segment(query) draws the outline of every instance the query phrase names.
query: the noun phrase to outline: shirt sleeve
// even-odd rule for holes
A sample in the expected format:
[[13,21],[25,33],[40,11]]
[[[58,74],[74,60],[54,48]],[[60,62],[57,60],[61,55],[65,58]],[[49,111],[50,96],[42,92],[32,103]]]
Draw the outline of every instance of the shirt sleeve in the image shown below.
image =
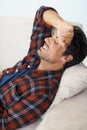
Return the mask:
[[50,7],[42,6],[36,11],[35,19],[34,20],[32,32],[31,39],[30,48],[28,52],[29,53],[32,51],[36,51],[44,44],[44,40],[46,37],[50,37],[51,35],[51,33],[52,27],[46,24],[43,19],[43,12],[50,9],[56,11],[57,12],[54,8]]

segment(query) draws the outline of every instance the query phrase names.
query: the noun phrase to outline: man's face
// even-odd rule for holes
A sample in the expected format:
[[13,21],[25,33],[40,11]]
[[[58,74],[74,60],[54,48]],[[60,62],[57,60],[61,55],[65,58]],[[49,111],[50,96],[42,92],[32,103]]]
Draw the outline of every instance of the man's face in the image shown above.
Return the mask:
[[44,44],[38,51],[38,53],[41,59],[46,61],[50,63],[56,63],[60,61],[61,57],[62,57],[64,52],[66,49],[66,47],[61,47],[63,46],[58,44],[58,40],[56,36],[57,35],[53,35],[52,37],[45,38],[45,40]]

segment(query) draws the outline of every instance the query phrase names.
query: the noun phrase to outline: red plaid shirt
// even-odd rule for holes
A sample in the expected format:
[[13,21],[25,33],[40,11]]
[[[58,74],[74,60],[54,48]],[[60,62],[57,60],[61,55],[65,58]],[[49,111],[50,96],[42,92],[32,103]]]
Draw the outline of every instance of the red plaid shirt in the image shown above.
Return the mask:
[[52,8],[43,6],[39,8],[36,13],[34,23],[32,32],[30,50],[29,48],[28,54],[23,60],[17,63],[14,67],[10,68],[7,69],[3,71],[2,80],[5,75],[9,75],[8,76],[12,74],[17,77],[12,79],[12,78],[0,88],[0,130],[13,130],[18,128],[23,127],[31,123],[37,119],[48,109],[54,98],[58,88],[58,86],[62,71],[51,71],[37,70],[37,68],[40,62],[40,60],[37,54],[37,50],[43,45],[44,38],[47,37],[51,36],[51,27],[45,24],[42,18],[43,13],[45,10],[52,9]]

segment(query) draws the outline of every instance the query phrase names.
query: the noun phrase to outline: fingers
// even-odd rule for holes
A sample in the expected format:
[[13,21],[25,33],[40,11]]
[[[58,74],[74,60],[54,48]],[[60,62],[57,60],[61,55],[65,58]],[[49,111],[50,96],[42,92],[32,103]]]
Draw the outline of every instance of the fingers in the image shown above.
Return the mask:
[[63,41],[64,42],[68,45],[70,45],[71,42],[73,38],[74,34],[72,32],[71,34],[61,35],[60,37],[61,43]]
[[68,28],[68,24],[66,28],[63,26],[63,28],[59,28],[61,29],[57,30],[57,34],[56,34],[58,38],[58,42],[63,46],[67,46],[70,45],[70,44],[72,40],[74,35],[74,31],[73,27],[69,25],[69,26]]

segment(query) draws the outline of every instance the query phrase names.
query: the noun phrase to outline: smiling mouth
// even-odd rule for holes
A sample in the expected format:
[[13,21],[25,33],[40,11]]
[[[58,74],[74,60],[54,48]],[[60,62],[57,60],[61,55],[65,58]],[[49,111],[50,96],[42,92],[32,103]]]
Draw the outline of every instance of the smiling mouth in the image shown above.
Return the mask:
[[44,45],[42,47],[43,49],[48,50],[49,48],[48,44],[44,43]]

